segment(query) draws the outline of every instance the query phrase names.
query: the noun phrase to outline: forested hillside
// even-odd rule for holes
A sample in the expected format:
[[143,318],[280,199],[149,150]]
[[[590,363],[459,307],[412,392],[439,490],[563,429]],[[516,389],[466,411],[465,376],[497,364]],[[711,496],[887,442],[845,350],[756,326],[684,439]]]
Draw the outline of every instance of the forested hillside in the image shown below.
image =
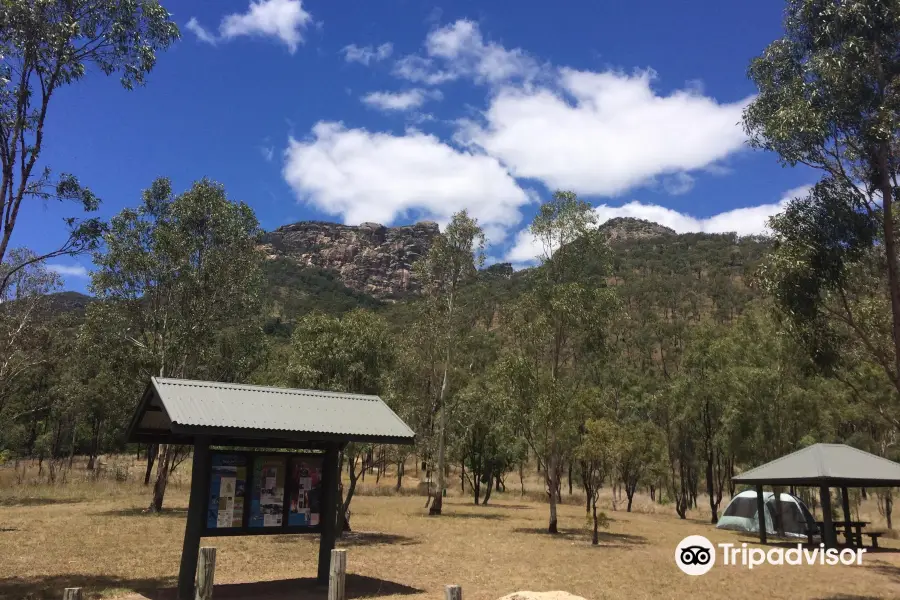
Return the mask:
[[[428,246],[409,274],[426,284],[400,300],[384,301],[344,285],[340,272],[259,253],[252,216],[204,181],[177,198],[160,181],[148,192],[186,212],[209,205],[244,231],[201,251],[230,257],[228,262],[192,266],[216,271],[173,280],[157,270],[182,258],[157,249],[110,245],[95,255],[94,298],[72,293],[52,293],[60,282],[37,267],[27,270],[20,283],[23,297],[8,304],[7,316],[23,320],[26,337],[6,368],[0,411],[5,422],[0,443],[8,456],[37,456],[59,471],[72,453],[96,454],[124,450],[123,433],[129,414],[149,376],[163,372],[180,377],[378,393],[418,431],[417,454],[431,466],[447,461],[464,467],[476,498],[488,502],[490,491],[530,457],[543,466],[549,488],[559,494],[564,480],[590,489],[606,479],[631,498],[639,486],[685,515],[704,493],[715,516],[733,472],[815,441],[848,441],[877,451],[891,432],[860,394],[859,384],[880,395],[878,377],[863,363],[849,365],[858,386],[840,384],[840,372],[821,373],[793,338],[779,334],[783,325],[761,279],[773,248],[773,240],[724,234],[680,234],[650,222],[619,218],[597,226],[589,209],[572,195],[559,194],[532,225],[559,240],[560,250],[547,247],[537,266],[515,271],[507,264],[480,265],[480,227],[463,214]],[[123,214],[112,222],[122,240],[138,227],[181,236],[179,223],[160,219],[159,205],[147,204],[136,213]],[[376,461],[404,461],[410,450],[348,447],[353,478]],[[234,291],[216,300],[195,286],[204,280]],[[160,455],[160,460],[180,461],[175,449]],[[585,456],[600,447],[610,456]],[[149,282],[137,290],[131,281]]]

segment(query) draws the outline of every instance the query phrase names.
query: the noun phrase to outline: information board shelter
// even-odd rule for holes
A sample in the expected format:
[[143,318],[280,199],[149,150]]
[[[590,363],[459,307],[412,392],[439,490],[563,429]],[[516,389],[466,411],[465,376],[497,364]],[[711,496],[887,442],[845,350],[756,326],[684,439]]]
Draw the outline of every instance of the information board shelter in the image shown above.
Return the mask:
[[151,378],[128,428],[128,442],[191,445],[194,451],[189,507],[178,581],[178,595],[181,600],[192,599],[200,540],[204,536],[294,534],[320,534],[320,546],[317,578],[327,584],[330,554],[335,542],[339,477],[338,454],[348,443],[413,444],[414,432],[377,396],[162,378]]

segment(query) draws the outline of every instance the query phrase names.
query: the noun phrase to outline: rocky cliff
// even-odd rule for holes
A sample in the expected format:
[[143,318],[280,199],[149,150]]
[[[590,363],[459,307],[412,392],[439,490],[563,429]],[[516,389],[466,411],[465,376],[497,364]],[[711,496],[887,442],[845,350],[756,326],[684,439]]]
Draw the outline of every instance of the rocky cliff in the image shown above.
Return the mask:
[[426,253],[439,230],[437,223],[427,221],[408,226],[388,227],[374,223],[366,223],[356,226],[314,221],[304,221],[281,227],[264,235],[263,247],[268,257],[292,260],[300,265],[317,267],[335,272],[347,287],[383,299],[398,299],[416,290],[417,286],[411,271],[413,263]]
[[610,242],[673,236],[678,234],[674,230],[654,222],[641,219],[629,217],[616,217],[607,221],[600,225],[599,229],[608,235]]

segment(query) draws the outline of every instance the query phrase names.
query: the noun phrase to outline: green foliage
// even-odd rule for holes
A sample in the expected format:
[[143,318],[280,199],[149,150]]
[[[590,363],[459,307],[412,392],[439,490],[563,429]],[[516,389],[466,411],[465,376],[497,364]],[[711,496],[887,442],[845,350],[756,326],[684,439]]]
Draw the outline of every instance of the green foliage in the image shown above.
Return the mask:
[[168,179],[158,179],[144,192],[142,205],[137,209],[125,209],[112,220],[103,251],[94,254],[97,269],[92,275],[91,288],[101,302],[88,306],[87,319],[100,338],[122,348],[123,362],[131,366],[125,372],[144,383],[150,375],[171,376],[228,381],[248,379],[261,333],[259,325],[262,256],[255,246],[259,228],[253,212],[246,204],[229,201],[222,186],[203,179],[178,196],[173,194]]
[[762,280],[787,317],[786,326],[819,365],[836,370],[848,346],[860,345],[900,393],[900,267],[898,263],[894,206],[898,168],[895,156],[900,119],[896,82],[900,73],[900,3],[874,0],[790,0],[785,18],[785,34],[751,63],[749,73],[760,92],[744,113],[744,125],[754,146],[776,152],[785,164],[802,164],[821,170],[823,177],[806,198],[794,199],[783,215],[771,220],[778,245]]
[[318,311],[327,314],[342,315],[354,309],[360,308],[373,310],[382,307],[384,303],[373,297],[346,287],[333,272],[315,267],[304,267],[291,260],[278,258],[264,261],[263,268],[265,279],[265,302],[268,315],[264,328],[267,334],[282,337],[290,337],[293,325],[292,320],[298,316]]
[[[97,211],[100,200],[73,175],[64,174],[54,178],[48,166],[38,173],[35,169],[45,136],[45,124],[51,99],[57,90],[82,78],[91,66],[106,74],[121,73],[121,84],[127,89],[143,83],[155,64],[156,52],[165,49],[177,39],[179,34],[167,11],[154,0],[45,0],[39,1],[1,0],[0,6],[0,162],[2,169],[0,188],[0,211],[4,216],[0,229],[0,262],[7,262],[7,250],[23,200],[54,200],[76,202],[87,212]],[[69,235],[61,247],[34,258],[39,260],[94,251],[105,229],[103,222],[95,218],[83,220],[67,218]],[[8,275],[30,263],[18,262],[0,281],[0,293],[8,284]]]
[[289,383],[294,386],[313,389],[370,394],[380,393],[384,377],[390,369],[394,359],[393,347],[387,334],[387,323],[371,311],[354,310],[341,317],[336,317],[315,313],[303,317],[297,323],[291,338],[291,355],[288,371]]

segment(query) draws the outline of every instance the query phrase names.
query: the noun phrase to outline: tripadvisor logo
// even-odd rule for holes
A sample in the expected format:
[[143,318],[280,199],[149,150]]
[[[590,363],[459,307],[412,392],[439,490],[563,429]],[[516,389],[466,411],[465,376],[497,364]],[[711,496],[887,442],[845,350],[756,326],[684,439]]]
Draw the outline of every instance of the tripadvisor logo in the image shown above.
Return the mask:
[[706,574],[715,564],[716,550],[712,543],[705,536],[694,535],[684,538],[678,545],[675,552],[675,562],[684,573],[694,576]]
[[[732,543],[719,543],[718,547],[722,557],[722,564],[726,566],[739,566],[751,569],[764,564],[779,565],[861,565],[865,549],[847,548],[840,550],[833,548],[825,549],[823,543],[814,548],[805,548],[799,543],[793,548],[772,548],[767,551],[761,548],[749,548],[745,542],[738,546]],[[716,562],[716,548],[705,536],[693,535],[685,538],[678,545],[675,552],[675,563],[687,575],[702,575],[708,572]]]

